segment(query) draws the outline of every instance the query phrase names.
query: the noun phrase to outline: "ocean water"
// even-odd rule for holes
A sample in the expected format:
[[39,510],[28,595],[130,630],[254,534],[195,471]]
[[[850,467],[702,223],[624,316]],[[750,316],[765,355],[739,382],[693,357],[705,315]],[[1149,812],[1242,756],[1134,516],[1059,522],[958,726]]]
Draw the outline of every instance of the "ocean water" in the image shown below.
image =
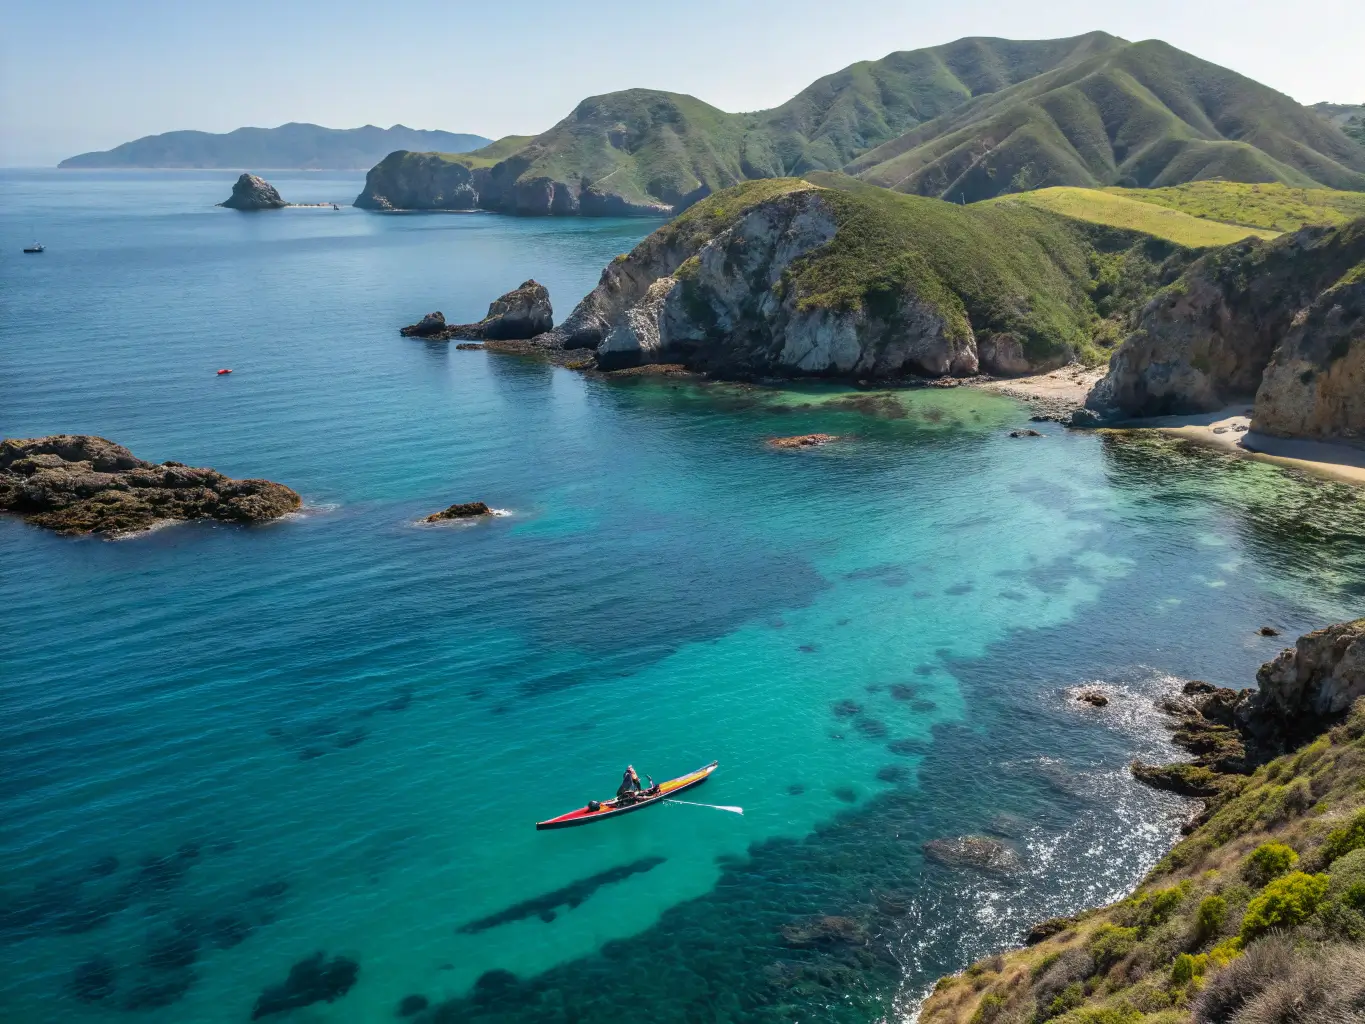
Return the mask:
[[[1171,845],[1189,806],[1132,783],[1129,759],[1172,757],[1151,700],[1189,676],[1242,687],[1283,642],[1256,635],[1265,623],[1292,634],[1360,612],[1365,514],[1355,490],[1159,438],[1063,432],[1011,440],[1027,409],[971,389],[870,392],[819,384],[783,387],[591,378],[536,362],[401,338],[395,328],[437,308],[453,320],[476,319],[494,296],[532,276],[548,286],[561,316],[654,221],[522,220],[484,215],[376,215],[346,207],[245,215],[214,208],[234,177],[225,173],[6,172],[0,176],[0,434],[98,433],[150,457],[284,481],[305,496],[305,511],[269,526],[178,525],[121,541],[59,538],[5,517],[0,531],[0,1016],[8,1022],[249,1021],[259,995],[314,952],[353,959],[359,976],[345,996],[265,1019],[322,1022],[392,1021],[403,997],[422,994],[439,1021],[888,1021],[905,1019],[937,975],[1014,943],[1033,920],[1118,897]],[[581,829],[536,833],[534,822],[612,793],[626,762],[662,780],[718,759],[720,770],[688,799],[744,808],[743,814],[672,804]],[[971,833],[995,835],[1018,857],[1012,871],[981,873],[926,858],[924,842]],[[277,174],[287,200],[349,202],[360,175]],[[480,499],[508,514],[471,525],[419,526],[426,513]],[[774,452],[765,439],[819,430],[843,439],[819,450]],[[1104,685],[1114,700],[1098,711],[1073,699],[1083,684]],[[49,251],[20,254],[34,233]]]

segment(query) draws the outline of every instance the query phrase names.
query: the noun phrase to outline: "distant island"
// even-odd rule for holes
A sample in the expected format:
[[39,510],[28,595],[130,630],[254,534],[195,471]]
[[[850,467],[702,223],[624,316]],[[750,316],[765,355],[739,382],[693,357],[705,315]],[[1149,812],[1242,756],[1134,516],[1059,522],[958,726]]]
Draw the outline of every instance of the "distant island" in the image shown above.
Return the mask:
[[778,108],[731,114],[691,96],[638,88],[584,99],[558,124],[534,138],[510,137],[480,151],[393,152],[372,169],[356,206],[373,209],[480,209],[525,215],[673,215],[719,190],[750,180],[840,171],[894,191],[967,203],[1053,186],[1154,188],[1212,179],[1365,192],[1365,149],[1351,133],[1361,127],[1358,109],[1329,104],[1312,110],[1278,91],[1157,40],[1130,42],[1099,31],[1067,39],[1022,41],[979,37],[864,61],[817,80]]
[[462,152],[487,146],[492,140],[477,135],[413,129],[398,124],[386,129],[370,125],[352,129],[333,129],[312,124],[291,122],[275,128],[244,127],[222,135],[198,131],[177,131],[145,137],[106,151],[85,153],[60,161],[59,169],[129,168],[164,169],[264,169],[362,170],[370,168],[394,150],[430,150]]

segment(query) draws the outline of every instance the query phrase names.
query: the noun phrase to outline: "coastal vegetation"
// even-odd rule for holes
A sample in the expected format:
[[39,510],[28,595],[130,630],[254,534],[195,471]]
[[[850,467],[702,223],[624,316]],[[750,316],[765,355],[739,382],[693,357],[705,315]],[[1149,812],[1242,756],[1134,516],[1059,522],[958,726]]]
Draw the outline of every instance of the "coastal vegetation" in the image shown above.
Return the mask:
[[[964,202],[1051,187],[1162,187],[1217,178],[1250,183],[1279,183],[1301,189],[1365,190],[1365,152],[1340,125],[1265,86],[1155,40],[1133,43],[1099,32],[1066,39],[1034,41],[971,38],[855,64],[815,82],[778,108],[746,114],[724,112],[694,97],[642,88],[586,98],[561,122],[531,139],[512,137],[476,153],[442,155],[467,169],[478,208],[528,214],[668,214],[743,180],[838,170],[894,190]],[[372,175],[357,205],[379,208],[398,207],[389,174],[404,172],[403,162],[431,156],[413,151],[385,161],[386,174]],[[418,192],[411,208],[443,208],[433,199]]]
[[[1112,905],[1039,925],[1030,946],[976,963],[961,974],[941,979],[919,1016],[923,1024],[1247,1024],[1355,1020],[1365,999],[1365,774],[1365,699],[1359,699],[1348,713],[1316,737],[1246,774],[1228,774],[1187,836],[1163,858],[1132,894]],[[1321,631],[1331,640],[1358,636],[1360,622]],[[1358,689],[1360,680],[1342,666],[1335,671]]]

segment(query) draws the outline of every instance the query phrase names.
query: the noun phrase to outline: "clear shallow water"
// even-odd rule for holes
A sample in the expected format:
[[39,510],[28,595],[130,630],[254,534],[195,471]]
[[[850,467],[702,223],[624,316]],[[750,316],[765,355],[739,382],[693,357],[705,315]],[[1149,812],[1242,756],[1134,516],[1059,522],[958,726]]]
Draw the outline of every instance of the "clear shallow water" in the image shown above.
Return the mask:
[[[448,1001],[447,1020],[871,1020],[900,1014],[936,975],[1013,941],[1032,919],[1117,896],[1172,842],[1184,806],[1132,785],[1126,761],[1165,750],[1148,702],[1176,673],[1242,686],[1279,644],[1253,634],[1266,621],[1294,633],[1358,608],[1365,516],[1353,491],[1165,441],[1081,434],[1009,440],[1027,413],[1011,401],[964,390],[907,392],[873,401],[840,389],[599,381],[534,363],[401,339],[394,329],[432,309],[474,320],[492,297],[532,275],[548,286],[561,314],[654,224],[296,210],[253,216],[215,209],[233,175],[94,173],[0,176],[0,434],[101,433],[140,454],[287,482],[305,496],[306,513],[261,529],[186,524],[118,543],[50,537],[13,519],[0,520],[0,816],[0,1003],[13,1021],[247,1021],[258,993],[316,949],[355,957],[360,980],[344,999],[295,1012],[297,1021],[385,1021],[408,993]],[[536,834],[530,823],[611,792],[626,761],[662,779],[716,759],[722,768],[695,799],[745,807],[744,817],[673,805],[586,829]],[[1021,871],[991,878],[925,861],[923,840],[992,829],[1020,852]],[[273,178],[288,200],[349,200],[362,178],[299,174]],[[850,916],[870,941],[808,949],[792,929],[814,915]],[[98,1004],[71,995],[72,970],[99,954],[117,963],[116,992]],[[475,526],[418,527],[420,516],[461,500],[484,500],[512,515]],[[190,966],[149,966],[147,945],[179,929],[198,945]],[[770,452],[764,438],[819,430],[851,439],[813,452]],[[1105,713],[1079,709],[1067,690],[1097,679],[1115,690]],[[152,986],[183,993],[168,1006],[119,1011]],[[50,251],[37,258],[18,252],[35,229]]]

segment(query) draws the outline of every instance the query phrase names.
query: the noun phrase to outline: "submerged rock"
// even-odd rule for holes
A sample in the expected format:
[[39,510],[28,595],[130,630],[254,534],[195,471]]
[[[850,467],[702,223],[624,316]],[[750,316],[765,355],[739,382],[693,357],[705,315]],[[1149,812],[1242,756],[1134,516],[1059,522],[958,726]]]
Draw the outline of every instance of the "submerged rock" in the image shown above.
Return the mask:
[[1020,866],[1018,855],[1003,842],[989,837],[976,835],[966,835],[957,837],[936,839],[925,842],[922,846],[924,853],[931,859],[952,867],[965,867],[988,872],[1007,872],[1015,870]]
[[777,449],[795,449],[821,446],[839,440],[838,435],[818,434],[801,435],[786,437],[771,438],[766,443],[769,447]]
[[243,173],[233,185],[231,197],[218,205],[223,207],[243,211],[255,211],[282,208],[289,205],[281,197],[278,191],[262,178],[248,173]]
[[413,994],[404,997],[400,1002],[396,1011],[396,1015],[401,1018],[411,1017],[427,1009],[430,1003],[426,996],[419,994]]
[[820,916],[786,923],[780,927],[779,933],[785,945],[795,949],[826,949],[844,947],[866,946],[868,942],[868,935],[863,925],[853,918],[842,916]]
[[448,325],[440,312],[428,313],[420,322],[399,329],[401,335],[438,340],[467,339],[497,341],[517,341],[530,339],[550,331],[553,326],[553,311],[548,290],[532,278],[492,302],[486,315],[481,321],[471,324]]
[[23,515],[27,522],[66,534],[98,533],[116,534],[145,529],[159,521],[210,518],[228,522],[251,523],[275,519],[301,506],[300,495],[284,485],[261,479],[234,480],[212,469],[190,467],[178,462],[152,463],[135,458],[129,450],[95,435],[57,435],[33,439],[7,439],[0,443],[0,510]]
[[117,978],[117,967],[111,959],[101,955],[81,964],[75,969],[70,984],[71,992],[80,1000],[86,1002],[95,1002],[106,998],[114,992]]
[[429,522],[437,522],[447,520],[467,519],[493,515],[492,510],[485,502],[469,502],[453,504],[443,511],[427,516],[424,521]]
[[259,996],[252,1010],[252,1020],[292,1010],[321,1001],[331,1002],[345,995],[358,979],[359,963],[342,955],[329,959],[320,951],[292,966],[285,982],[267,988]]

